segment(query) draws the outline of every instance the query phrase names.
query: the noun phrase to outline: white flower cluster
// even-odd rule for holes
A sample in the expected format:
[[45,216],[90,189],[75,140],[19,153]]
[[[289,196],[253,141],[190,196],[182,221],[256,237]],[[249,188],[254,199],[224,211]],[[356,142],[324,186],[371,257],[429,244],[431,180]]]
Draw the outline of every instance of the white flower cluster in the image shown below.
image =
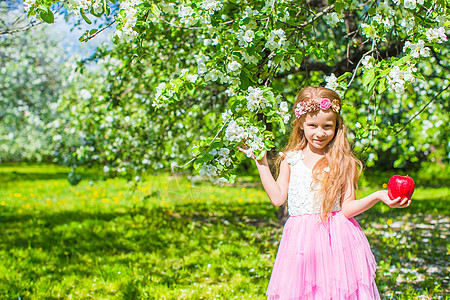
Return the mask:
[[403,94],[405,90],[404,85],[408,82],[415,82],[415,79],[412,73],[418,70],[414,67],[408,67],[407,70],[403,71],[397,66],[394,66],[389,73],[387,77],[387,81],[390,86],[396,93]]
[[217,176],[218,172],[218,170],[216,166],[204,163],[203,163],[199,173],[202,176],[206,176],[210,179],[211,179]]
[[123,38],[127,42],[129,42],[139,34],[132,28],[136,25],[137,19],[137,10],[136,6],[143,2],[140,0],[127,0],[120,3],[120,9],[121,13],[117,15],[120,20],[121,18],[122,27],[116,31],[116,35],[121,39]]
[[366,70],[373,68],[373,60],[374,60],[372,56],[366,55],[361,60],[361,64],[364,66],[362,67],[365,71]]
[[374,20],[377,24],[382,25],[387,29],[389,29],[393,27],[394,23],[392,19],[387,16],[379,14],[376,14],[373,18],[373,22]]
[[427,47],[425,47],[425,44],[423,40],[421,38],[416,44],[409,42],[411,41],[406,41],[406,42],[403,48],[403,51],[405,51],[409,48],[411,50],[410,55],[415,58],[419,58],[420,56],[425,57],[429,57],[430,55],[430,49]]
[[277,30],[272,30],[269,34],[269,36],[267,42],[265,43],[265,47],[266,47],[272,51],[273,51],[282,47],[283,47],[284,44],[286,40],[285,31],[284,33],[283,29],[279,29]]
[[445,31],[445,27],[440,27],[438,28],[429,28],[426,32],[426,36],[429,42],[433,42],[442,43],[447,41],[447,37]]
[[[250,86],[248,89],[248,94],[245,98],[247,101],[247,108],[249,111],[254,112],[258,110],[259,109],[263,109],[268,106],[272,106],[271,105],[270,101],[266,98],[264,97],[263,90],[259,88],[254,88]],[[271,93],[270,91],[267,93]]]
[[417,4],[423,5],[424,4],[424,0],[404,0],[404,7],[410,9],[415,9],[417,6]]
[[259,62],[258,61],[257,57],[250,55],[249,55],[245,50],[241,52],[242,54],[242,58],[246,64],[251,64],[255,65]]
[[335,12],[333,12],[333,13],[325,15],[324,18],[325,22],[331,27],[334,27],[339,23],[343,21],[343,17],[342,15]]
[[240,74],[240,70],[241,64],[234,60],[227,64],[227,70],[233,74],[235,76],[239,75]]
[[204,0],[200,5],[201,8],[208,11],[211,15],[222,8],[222,4],[221,1],[211,0]]
[[[92,7],[95,13],[98,13],[102,12],[103,8],[103,1],[101,0],[71,0],[66,3],[65,6],[69,12],[72,12],[76,15],[80,14],[79,13],[80,9],[82,9],[85,11],[89,11],[91,7]],[[32,2],[30,0],[26,0],[23,2]]]
[[253,40],[255,36],[255,32],[253,31],[252,27],[255,27],[255,24],[251,23],[250,22],[249,26],[241,26],[240,30],[237,32],[232,31],[236,36],[238,40],[238,43],[240,47],[248,47],[250,43],[252,43]]
[[180,19],[180,22],[185,24],[187,26],[191,26],[197,23],[199,19],[197,16],[194,16],[194,12],[195,13],[191,6],[190,6],[183,5],[179,6],[178,16],[182,19]]
[[367,37],[373,39],[375,39],[377,36],[376,30],[374,28],[371,24],[362,23],[361,25],[362,33]]
[[209,179],[214,184],[218,184],[216,185],[222,186],[226,183],[228,183],[227,179],[223,177],[217,177],[219,173],[219,172],[216,166],[209,164],[203,163],[199,173],[202,177],[205,177]]
[[[214,82],[218,80],[223,84],[224,83],[228,83],[232,81],[232,78],[228,75],[225,74],[219,70],[215,69],[211,69],[204,77],[205,81],[207,82],[212,81]],[[228,64],[230,65],[229,66],[228,68],[231,73],[233,69],[234,70],[238,70],[237,73],[240,73],[240,70],[237,69],[237,66]],[[240,68],[240,63],[239,66]],[[232,70],[229,69],[231,68]]]
[[249,148],[251,152],[258,151],[262,151],[264,148],[264,140],[258,135],[259,131],[257,127],[253,126],[246,128],[242,125],[242,120],[231,120],[228,126],[225,131],[225,137],[228,141],[233,142],[239,143],[245,140],[245,143]]
[[210,59],[207,56],[203,55],[195,55],[198,70],[197,71],[198,74],[201,75],[207,72],[206,62]]
[[212,155],[216,158],[214,160],[222,165],[227,167],[231,165],[231,158],[229,157],[230,151],[228,148],[222,148],[218,150],[217,149],[213,149],[208,153]]
[[180,73],[180,78],[183,78],[185,75],[186,80],[191,81],[189,82],[194,83],[196,82],[198,78],[198,74],[192,74],[188,73],[189,71],[189,69],[182,69]]
[[335,91],[338,92],[339,85],[337,81],[337,78],[333,72],[330,76],[325,76],[325,81],[326,83],[325,88],[327,88]]
[[282,117],[285,124],[287,124],[289,122],[290,118],[290,114],[288,113],[289,109],[287,103],[288,102],[282,101],[280,104],[280,113]]
[[171,83],[167,84],[163,82],[156,87],[156,92],[154,100],[152,103],[152,106],[158,108],[162,107],[166,101],[172,97],[175,93],[175,91],[171,88],[173,87]]

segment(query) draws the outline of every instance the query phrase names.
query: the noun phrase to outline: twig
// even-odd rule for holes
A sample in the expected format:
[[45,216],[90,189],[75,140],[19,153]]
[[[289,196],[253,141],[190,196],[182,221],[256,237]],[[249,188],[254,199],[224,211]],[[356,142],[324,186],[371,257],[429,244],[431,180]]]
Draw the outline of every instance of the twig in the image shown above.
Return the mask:
[[350,81],[347,85],[347,87],[349,87],[353,81],[356,75],[358,68],[361,63],[362,59],[366,56],[374,52],[375,50],[375,40],[373,40],[372,47],[372,49],[367,52],[363,54],[362,58],[358,61],[358,63],[353,72],[353,73],[352,77]]
[[26,27],[19,28],[12,30],[5,29],[3,32],[0,32],[0,35],[7,34],[13,34],[19,32],[25,31],[35,26],[42,24],[44,22],[30,22],[29,25],[25,26]]
[[[172,172],[174,172],[174,167],[182,168],[188,165],[192,162],[196,160],[200,155],[201,154],[197,154],[191,159],[187,162],[181,166],[176,165],[172,166]],[[209,144],[208,146],[209,146],[213,143],[220,133],[224,128],[225,126],[231,118],[231,115],[223,124],[219,131],[216,134],[212,140]]]
[[450,84],[449,84],[444,88],[422,107],[422,109],[418,112],[411,118],[408,121],[400,130],[394,132],[397,134],[403,131],[412,121],[414,119],[425,110],[426,107],[438,97],[446,90],[450,87]]
[[113,21],[105,27],[101,29],[94,33],[95,34],[90,35],[83,40],[83,42],[87,42],[89,40],[93,38],[103,31],[111,26],[115,23],[115,20]]

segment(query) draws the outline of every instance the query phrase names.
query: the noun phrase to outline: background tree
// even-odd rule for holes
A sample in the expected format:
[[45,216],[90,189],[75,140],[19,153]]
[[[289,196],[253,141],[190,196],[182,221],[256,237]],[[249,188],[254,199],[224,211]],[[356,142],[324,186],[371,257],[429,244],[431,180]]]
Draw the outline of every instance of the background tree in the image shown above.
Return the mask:
[[[78,162],[102,161],[107,172],[126,174],[131,178],[150,167],[157,168],[184,164],[191,161],[201,174],[220,184],[233,180],[233,168],[240,163],[235,147],[244,141],[258,155],[274,147],[279,150],[285,142],[285,127],[293,119],[288,115],[296,93],[303,86],[323,84],[340,92],[345,100],[344,113],[347,117],[356,149],[370,167],[379,157],[395,167],[407,167],[423,161],[449,161],[448,126],[449,107],[448,96],[448,44],[446,32],[449,22],[448,1],[405,0],[360,2],[356,1],[163,1],[121,1],[119,9],[105,1],[65,1],[68,11],[89,23],[95,17],[114,17],[117,30],[114,36],[115,47],[110,50],[100,49],[92,59],[106,63],[106,73],[71,92],[63,105],[70,107],[75,120],[71,127],[87,141],[75,151]],[[28,14],[52,23],[53,3],[64,3],[44,0],[27,0]],[[114,22],[105,23],[86,32],[81,38],[87,41]],[[82,87],[88,92],[85,97],[79,92]],[[81,63],[80,70],[87,72]]]
[[0,161],[33,161],[52,160],[56,144],[65,140],[66,144],[70,140],[70,136],[62,136],[59,132],[59,123],[56,119],[65,119],[58,109],[58,101],[61,93],[70,85],[68,57],[65,51],[56,40],[49,39],[47,30],[42,26],[35,26],[39,21],[28,22],[23,14],[23,11],[17,10],[17,6],[10,2],[1,2],[0,7],[1,14],[0,21],[0,103],[1,107],[0,114]]

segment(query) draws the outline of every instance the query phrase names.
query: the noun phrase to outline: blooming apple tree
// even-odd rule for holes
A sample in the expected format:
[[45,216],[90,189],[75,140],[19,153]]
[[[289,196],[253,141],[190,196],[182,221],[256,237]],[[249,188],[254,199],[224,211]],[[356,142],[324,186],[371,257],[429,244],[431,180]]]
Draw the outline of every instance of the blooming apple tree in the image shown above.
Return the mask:
[[[68,58],[63,48],[54,40],[49,40],[45,28],[39,26],[31,28],[29,23],[24,21],[20,16],[23,12],[14,12],[5,13],[6,8],[5,3],[0,3],[0,12],[0,71],[0,162],[32,161],[53,160],[55,145],[62,143],[69,143],[70,135],[65,135],[60,132],[60,119],[64,119],[64,114],[58,110],[58,101],[62,93],[69,85],[69,74]],[[11,35],[5,33],[15,32]]]
[[[343,113],[347,115],[356,150],[368,154],[367,161],[369,165],[386,151],[395,151],[397,167],[429,152],[433,145],[448,154],[448,131],[443,130],[448,122],[448,45],[449,7],[447,1],[411,0],[359,1],[354,0],[306,1],[270,0],[266,1],[214,0],[172,1],[124,0],[118,6],[105,0],[73,0],[67,1],[25,0],[29,15],[52,23],[55,4],[63,4],[68,12],[91,23],[91,18],[114,18],[116,32],[113,37],[115,45],[111,50],[100,49],[93,59],[103,63],[107,72],[66,97],[64,106],[72,108],[75,131],[86,139],[86,145],[75,150],[80,161],[103,160],[106,172],[135,174],[151,167],[188,165],[191,161],[200,174],[220,184],[233,180],[232,170],[240,160],[235,147],[244,143],[260,158],[265,152],[286,142],[286,129],[294,118],[291,113],[296,93],[304,86],[322,84],[339,92],[344,99]],[[102,31],[99,27],[86,31],[82,39],[87,41]],[[417,139],[418,131],[426,135]]]

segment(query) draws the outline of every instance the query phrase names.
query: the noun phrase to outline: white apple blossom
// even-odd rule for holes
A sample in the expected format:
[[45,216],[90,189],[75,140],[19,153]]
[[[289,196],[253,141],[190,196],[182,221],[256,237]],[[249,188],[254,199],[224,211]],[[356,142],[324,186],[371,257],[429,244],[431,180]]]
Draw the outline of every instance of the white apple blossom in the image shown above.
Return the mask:
[[226,178],[222,177],[220,177],[212,179],[212,183],[218,185],[218,186],[222,186],[226,183],[228,183],[228,180]]
[[241,64],[234,60],[233,61],[228,63],[227,68],[227,70],[231,72],[236,73],[239,71],[240,73],[239,69],[241,66]]
[[214,81],[213,82],[217,81],[217,80],[222,73],[218,70],[217,69],[213,69],[207,74],[206,74],[204,78],[206,82],[210,81]]
[[221,1],[211,0],[204,0],[200,5],[201,8],[208,11],[211,15],[222,8],[222,4]]
[[256,111],[263,106],[262,103],[266,101],[264,97],[263,92],[260,88],[256,88],[250,87],[248,89],[249,94],[245,97],[247,100],[247,109],[248,109],[253,112]]
[[254,16],[258,15],[258,11],[256,10],[252,10],[248,5],[245,9],[245,10],[243,14],[243,18],[252,18]]
[[342,22],[343,18],[338,13],[334,12],[329,14],[328,14],[324,16],[324,19],[329,26],[332,27],[334,27],[338,24],[336,23]]
[[139,34],[132,28],[136,25],[137,19],[137,6],[143,2],[140,0],[127,0],[120,3],[120,10],[122,13],[117,16],[118,19],[122,25],[121,27],[119,26],[115,34],[119,39],[123,39],[127,42],[129,42]]
[[246,30],[244,35],[243,36],[244,41],[248,42],[246,43],[251,43],[253,40],[255,36],[254,31],[250,29]]
[[426,36],[429,42],[433,42],[442,43],[447,41],[447,35],[446,37],[445,27],[440,27],[438,28],[429,28],[426,32]]
[[187,80],[193,83],[195,83],[197,81],[198,77],[198,75],[196,74],[187,74],[186,79],[187,77]]
[[238,142],[242,141],[245,137],[246,132],[244,128],[238,124],[235,120],[231,120],[225,131],[225,138],[229,141],[234,142]]
[[201,75],[207,72],[206,63],[209,59],[207,56],[203,55],[197,55],[195,56],[196,60],[198,69],[197,73],[200,75]]
[[266,47],[272,51],[273,51],[282,47],[284,44],[286,40],[286,37],[284,31],[281,29],[277,29],[279,30],[272,30],[269,34],[269,36],[267,42],[265,43],[265,47]]
[[87,100],[91,99],[92,95],[91,92],[85,89],[83,89],[80,91],[80,95],[82,99]]
[[226,110],[225,112],[221,114],[221,115],[223,122],[227,122],[225,121],[228,120],[229,117],[233,115],[233,114],[231,110]]
[[245,63],[247,64],[251,64],[256,65],[258,63],[258,59],[255,56],[251,55],[249,55],[245,50],[240,53],[242,53],[242,57]]
[[415,79],[412,73],[418,70],[414,67],[408,67],[405,71],[401,70],[399,66],[394,66],[389,73],[387,77],[388,84],[389,84],[391,89],[393,89],[396,93],[403,94],[405,90],[404,85],[408,82],[415,82]]
[[325,76],[325,81],[326,83],[325,88],[326,88],[337,91],[336,90],[339,88],[339,85],[337,81],[337,78],[333,72],[330,76]]
[[416,0],[404,0],[404,7],[410,9],[415,9],[416,7]]
[[193,16],[195,12],[192,8],[191,6],[181,5],[179,7],[178,14],[179,18],[180,16],[180,22],[185,24],[187,26],[191,26],[198,22],[199,18],[195,16]]
[[424,42],[422,39],[418,39],[420,40],[416,44],[409,42],[411,41],[406,41],[406,42],[403,48],[403,51],[405,51],[409,48],[411,50],[410,55],[415,58],[419,58],[420,56],[425,57],[431,56],[430,55],[430,50],[427,46],[426,48]]
[[218,170],[216,166],[204,163],[201,168],[199,172],[200,175],[204,177],[209,177],[207,178],[211,179],[216,176],[217,176],[218,172]]
[[367,70],[373,68],[373,58],[371,56],[367,55],[366,56],[365,55],[361,61],[362,66],[363,64],[363,69]]
[[280,103],[280,111],[285,112],[285,113],[288,112],[289,108],[288,107],[287,102],[284,101]]

